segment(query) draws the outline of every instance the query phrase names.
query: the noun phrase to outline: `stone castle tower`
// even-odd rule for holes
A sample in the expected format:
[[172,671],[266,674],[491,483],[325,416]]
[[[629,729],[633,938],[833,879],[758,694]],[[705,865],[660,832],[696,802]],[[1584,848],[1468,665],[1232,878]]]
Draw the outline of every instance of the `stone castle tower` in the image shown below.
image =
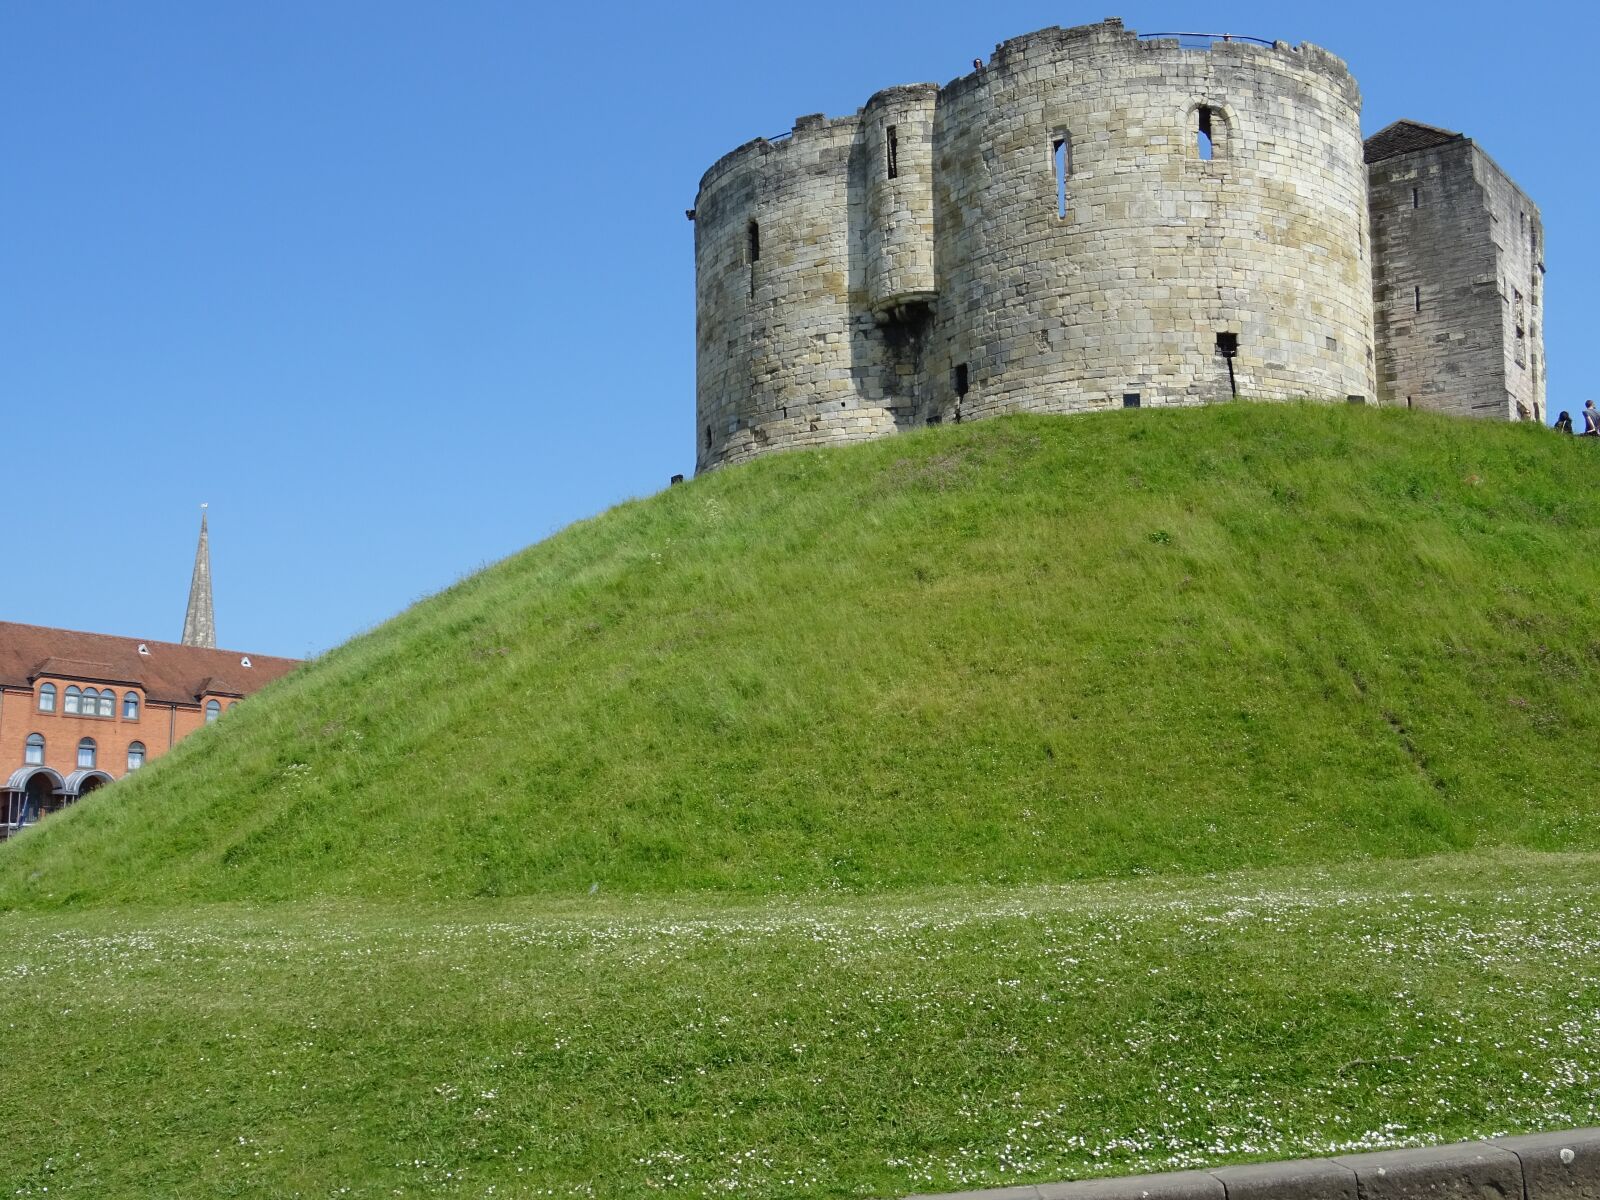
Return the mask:
[[[1362,145],[1359,92],[1343,61],[1313,45],[1206,39],[1198,50],[1176,36],[1141,37],[1113,19],[1095,26],[1044,30],[1002,43],[989,63],[946,85],[917,84],[881,90],[851,117],[801,117],[788,137],[748,142],[717,161],[702,179],[694,211],[697,285],[697,467],[703,469],[773,449],[861,440],[920,425],[1018,411],[1051,412],[1205,403],[1238,395],[1266,398],[1334,397],[1516,416],[1518,403],[1542,416],[1537,210],[1468,139],[1435,129],[1442,142],[1388,130]],[[1506,250],[1508,212],[1522,213],[1521,242]],[[1409,216],[1398,204],[1415,182],[1419,195]]]

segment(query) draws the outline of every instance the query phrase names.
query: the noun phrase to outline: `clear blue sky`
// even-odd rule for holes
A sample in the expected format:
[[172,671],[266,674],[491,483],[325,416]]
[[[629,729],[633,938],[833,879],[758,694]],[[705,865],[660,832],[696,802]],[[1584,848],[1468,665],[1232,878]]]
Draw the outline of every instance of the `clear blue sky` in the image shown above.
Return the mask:
[[786,131],[797,114],[851,112],[880,86],[955,77],[1002,39],[1048,25],[1089,23],[1116,12],[1138,31],[1200,28],[1319,43],[1348,59],[1364,89],[1368,133],[1403,115],[1473,135],[1541,205],[1547,229],[1550,410],[1576,409],[1591,390],[1596,307],[1595,9],[1589,5],[1145,4],[1092,8],[1027,3],[571,5],[273,0],[270,4],[0,0],[0,446],[5,450],[3,618],[167,640],[179,636],[200,501],[210,501],[219,640],[228,648],[299,656],[327,648],[481,566],[624,498],[650,493],[693,466],[693,230],[684,217],[705,166],[746,139]]

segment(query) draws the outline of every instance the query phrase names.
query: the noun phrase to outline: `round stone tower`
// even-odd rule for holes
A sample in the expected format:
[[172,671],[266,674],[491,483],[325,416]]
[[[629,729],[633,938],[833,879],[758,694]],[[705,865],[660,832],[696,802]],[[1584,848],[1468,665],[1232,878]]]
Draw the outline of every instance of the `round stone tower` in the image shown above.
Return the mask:
[[1171,38],[1143,39],[1114,22],[1042,31],[1001,44],[987,66],[949,84],[888,88],[851,118],[802,118],[788,139],[752,142],[722,159],[703,178],[695,212],[698,320],[697,462],[701,469],[770,449],[872,438],[906,426],[1016,411],[1054,412],[1203,403],[1235,396],[1339,398],[1374,395],[1373,324],[1359,93],[1343,62],[1315,47],[1216,40],[1192,49]]

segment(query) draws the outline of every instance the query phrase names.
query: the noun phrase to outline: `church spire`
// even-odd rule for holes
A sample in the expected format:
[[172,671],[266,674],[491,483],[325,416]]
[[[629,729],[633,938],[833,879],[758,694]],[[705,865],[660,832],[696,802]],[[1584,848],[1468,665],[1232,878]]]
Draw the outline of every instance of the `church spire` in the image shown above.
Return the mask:
[[181,643],[187,645],[215,648],[215,627],[210,570],[206,504],[201,504],[202,519]]

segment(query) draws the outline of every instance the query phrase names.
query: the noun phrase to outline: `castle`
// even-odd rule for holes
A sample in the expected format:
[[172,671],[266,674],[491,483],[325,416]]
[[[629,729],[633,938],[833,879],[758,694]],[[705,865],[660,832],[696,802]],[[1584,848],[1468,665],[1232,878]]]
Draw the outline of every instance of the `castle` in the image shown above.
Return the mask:
[[801,116],[787,136],[749,141],[705,172],[693,210],[697,283],[697,469],[705,469],[771,450],[863,440],[916,426],[1009,413],[1199,404],[1232,397],[1335,398],[1512,419],[1543,419],[1542,232],[1538,208],[1470,138],[1402,120],[1362,142],[1359,89],[1343,61],[1316,46],[1207,35],[1138,35],[1114,18],[1097,25],[1040,31],[1002,43],[988,63],[942,87],[928,82],[885,89],[850,117]]

